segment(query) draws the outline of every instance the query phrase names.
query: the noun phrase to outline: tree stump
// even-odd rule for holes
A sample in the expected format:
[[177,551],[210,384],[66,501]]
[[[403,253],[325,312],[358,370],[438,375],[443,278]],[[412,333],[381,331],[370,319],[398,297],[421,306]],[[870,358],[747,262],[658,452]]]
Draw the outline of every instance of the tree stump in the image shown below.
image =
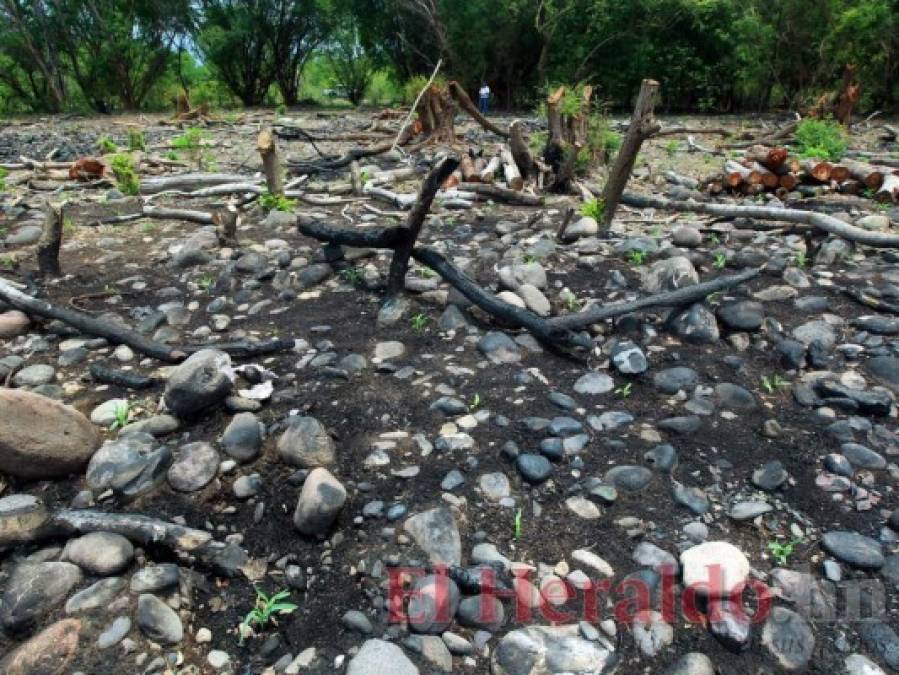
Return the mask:
[[416,108],[422,132],[426,141],[451,145],[455,144],[454,120],[457,110],[457,106],[448,89],[432,84],[423,93]]
[[55,206],[47,202],[46,216],[41,237],[37,246],[37,257],[40,274],[44,276],[58,277],[62,275],[59,259],[59,253],[62,241],[64,222],[64,215],[62,205]]
[[266,178],[266,182],[269,193],[275,196],[283,196],[283,189],[282,172],[276,144],[272,133],[270,129],[265,128],[260,131],[257,141],[257,148],[260,154],[262,161],[264,174]]
[[547,98],[547,117],[549,132],[543,156],[552,174],[548,183],[548,189],[554,192],[568,192],[579,153],[587,144],[587,135],[592,94],[592,87],[584,86],[576,109],[572,109],[566,87],[561,86]]

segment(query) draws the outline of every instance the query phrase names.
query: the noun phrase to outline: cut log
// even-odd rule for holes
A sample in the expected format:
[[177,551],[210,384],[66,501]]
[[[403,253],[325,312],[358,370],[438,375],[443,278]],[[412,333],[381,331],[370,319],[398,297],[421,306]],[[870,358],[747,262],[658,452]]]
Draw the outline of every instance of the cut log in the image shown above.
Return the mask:
[[46,215],[40,239],[37,245],[37,256],[39,271],[42,276],[58,277],[62,275],[59,259],[59,254],[62,241],[64,226],[64,218],[63,207],[51,204],[48,199],[46,206]]
[[124,388],[135,389],[144,389],[152,387],[159,383],[158,379],[137,374],[132,372],[117,370],[107,367],[99,363],[95,362],[89,366],[89,372],[94,381],[105,384],[110,384]]
[[835,164],[831,168],[830,180],[840,183],[844,182],[850,178],[850,172],[846,166]]
[[796,174],[790,173],[786,173],[779,176],[778,181],[779,186],[789,191],[793,190],[796,186],[798,184],[799,180]]
[[485,183],[494,183],[496,172],[501,168],[501,161],[499,156],[494,156],[490,158],[485,167],[480,174],[481,181]]
[[892,203],[896,202],[899,195],[899,176],[891,174],[886,174],[884,178],[883,182],[874,195],[875,200],[881,203]]
[[257,140],[257,150],[259,151],[262,161],[263,172],[265,176],[268,192],[272,195],[279,196],[283,196],[283,181],[282,170],[274,137],[270,129],[265,128],[260,131]]
[[480,182],[481,178],[476,166],[475,163],[468,154],[462,156],[460,163],[460,169],[462,180],[462,182],[471,183],[476,183]]
[[206,187],[230,183],[243,183],[248,182],[248,176],[237,174],[199,173],[187,173],[156,178],[143,178],[140,183],[140,193],[146,195],[169,190],[179,190],[190,191]]
[[517,191],[495,185],[480,183],[466,183],[464,182],[459,185],[460,190],[471,192],[498,201],[510,204],[526,206],[540,206],[544,204],[544,198],[521,191]]
[[743,182],[748,182],[752,173],[750,169],[733,160],[727,160],[725,163],[725,181],[727,185],[733,188],[738,188]]
[[826,161],[815,159],[806,159],[799,162],[806,175],[819,182],[827,182],[830,178],[832,170],[832,165]]
[[524,185],[524,180],[516,162],[510,150],[503,148],[501,152],[501,159],[505,181],[509,188],[516,191],[522,190]]
[[890,171],[885,171],[880,168],[870,164],[852,159],[844,158],[841,162],[849,171],[851,177],[862,182],[869,188],[873,190],[878,190],[883,182],[885,172],[890,174]]
[[758,145],[753,145],[745,152],[745,158],[751,162],[756,162],[775,172],[780,167],[784,164],[788,157],[788,153],[786,149],[782,147],[770,147]]
[[239,213],[237,209],[234,205],[229,204],[224,208],[219,210],[212,214],[213,222],[216,226],[219,240],[223,246],[233,246],[237,244],[237,238],[236,233],[239,220]]
[[642,82],[628,131],[617,154],[603,191],[602,198],[604,206],[602,222],[603,229],[608,229],[612,222],[621,196],[628,181],[638,153],[644,141],[660,130],[660,124],[654,120],[653,113],[655,99],[659,86],[658,82],[647,79]]
[[775,189],[779,184],[779,176],[758,162],[754,162],[751,168],[754,174],[758,176],[758,180],[766,189]]

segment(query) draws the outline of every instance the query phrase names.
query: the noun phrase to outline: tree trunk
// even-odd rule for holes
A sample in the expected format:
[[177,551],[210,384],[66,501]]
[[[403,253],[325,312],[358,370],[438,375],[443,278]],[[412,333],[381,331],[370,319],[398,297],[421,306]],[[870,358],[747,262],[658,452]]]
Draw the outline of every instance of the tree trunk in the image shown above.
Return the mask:
[[524,139],[522,131],[523,123],[521,120],[514,120],[510,126],[510,146],[512,156],[523,178],[527,179],[532,172],[534,162],[527,144]]
[[602,225],[606,230],[610,227],[621,196],[628,181],[642,143],[660,129],[660,125],[654,120],[653,113],[655,99],[659,86],[658,82],[646,78],[642,84],[627,133],[617,154],[602,194],[604,207]]
[[257,141],[257,147],[262,159],[263,171],[265,175],[267,187],[270,194],[276,196],[283,196],[283,183],[282,179],[283,173],[281,167],[276,144],[270,129],[266,128],[260,131]]
[[48,201],[43,231],[37,246],[37,257],[40,274],[44,276],[58,277],[62,275],[59,259],[59,253],[62,241],[64,222],[63,206],[54,206]]
[[422,131],[427,141],[451,145],[455,143],[454,119],[456,112],[456,105],[447,90],[442,90],[438,85],[431,85],[423,94],[416,109],[422,126]]

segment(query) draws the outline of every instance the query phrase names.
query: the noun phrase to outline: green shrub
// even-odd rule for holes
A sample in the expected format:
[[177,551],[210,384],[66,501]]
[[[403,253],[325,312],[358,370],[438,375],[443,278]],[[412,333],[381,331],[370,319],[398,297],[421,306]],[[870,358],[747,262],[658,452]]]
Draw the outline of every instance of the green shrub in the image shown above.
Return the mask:
[[128,147],[130,151],[142,151],[146,149],[145,137],[143,131],[134,129],[128,130]]
[[835,122],[828,120],[804,119],[798,124],[795,134],[801,157],[806,158],[815,158],[832,161],[841,159],[847,148],[847,139],[841,126]]
[[8,175],[8,171],[0,166],[0,192],[4,192],[6,189],[5,179]]
[[112,157],[110,162],[113,173],[115,177],[118,189],[125,195],[137,195],[139,192],[139,178],[136,172],[133,160],[129,154],[117,154]]
[[259,196],[259,203],[265,210],[270,211],[274,210],[288,212],[292,212],[295,206],[295,200],[290,199],[282,195],[274,195],[268,192],[266,192]]
[[97,144],[98,148],[102,154],[109,154],[116,153],[118,149],[117,145],[107,136],[104,135],[97,139]]
[[171,146],[176,149],[185,150],[195,150],[199,148],[205,135],[201,129],[197,128],[188,128],[183,134],[172,139]]
[[583,216],[590,217],[597,221],[601,221],[603,217],[605,205],[602,199],[595,198],[583,203],[581,207],[581,213]]

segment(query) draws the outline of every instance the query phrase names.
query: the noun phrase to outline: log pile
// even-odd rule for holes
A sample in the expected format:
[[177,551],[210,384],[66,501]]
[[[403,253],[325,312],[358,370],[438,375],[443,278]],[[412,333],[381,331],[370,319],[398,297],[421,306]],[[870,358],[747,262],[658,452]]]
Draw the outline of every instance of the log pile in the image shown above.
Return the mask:
[[703,188],[712,195],[727,190],[749,196],[769,191],[781,197],[794,190],[810,195],[832,192],[867,195],[882,203],[893,203],[899,199],[899,168],[875,165],[849,158],[834,162],[818,159],[801,159],[791,156],[785,147],[755,145],[748,148],[741,160],[729,159],[725,161],[723,173],[706,180]]

